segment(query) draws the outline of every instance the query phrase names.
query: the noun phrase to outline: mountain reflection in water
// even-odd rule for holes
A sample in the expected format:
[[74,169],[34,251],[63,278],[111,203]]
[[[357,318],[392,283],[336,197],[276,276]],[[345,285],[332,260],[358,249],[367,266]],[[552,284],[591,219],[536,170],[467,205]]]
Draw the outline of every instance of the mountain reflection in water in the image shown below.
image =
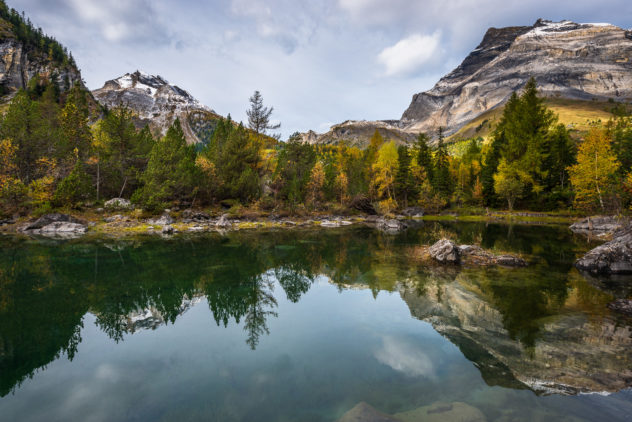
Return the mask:
[[[123,240],[95,239],[65,241],[33,240],[15,237],[0,238],[3,253],[0,257],[0,397],[19,390],[20,384],[63,355],[72,360],[80,351],[86,314],[93,314],[99,329],[116,342],[124,342],[135,333],[177,323],[179,317],[196,305],[207,303],[217,326],[240,325],[246,345],[255,351],[263,337],[271,333],[269,322],[279,316],[279,298],[298,304],[316,281],[325,279],[342,292],[349,289],[369,289],[376,298],[382,291],[401,296],[413,317],[427,322],[475,365],[487,385],[516,389],[530,389],[538,394],[618,391],[632,386],[632,333],[629,322],[612,314],[605,306],[614,296],[596,288],[571,267],[576,256],[591,247],[583,238],[573,236],[565,228],[468,224],[446,224],[432,223],[394,237],[363,228],[310,231],[247,232],[171,239],[143,238]],[[427,267],[406,257],[411,246],[431,242],[447,231],[462,243],[478,243],[486,248],[522,253],[532,264],[522,269]],[[373,358],[396,371],[419,377],[440,377],[431,357],[407,340],[385,334]]]

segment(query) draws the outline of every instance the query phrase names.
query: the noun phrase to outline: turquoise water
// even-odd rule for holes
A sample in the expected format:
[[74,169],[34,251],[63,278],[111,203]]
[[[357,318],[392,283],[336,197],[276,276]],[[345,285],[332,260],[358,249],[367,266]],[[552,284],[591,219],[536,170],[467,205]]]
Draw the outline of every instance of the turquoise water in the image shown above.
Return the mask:
[[[0,237],[0,420],[49,421],[223,420],[228,421],[334,421],[362,400],[390,415],[433,404],[462,402],[479,410],[487,420],[628,420],[632,412],[632,322],[610,313],[605,306],[614,297],[629,294],[627,290],[604,280],[588,280],[571,267],[575,258],[595,245],[561,227],[434,223],[421,226],[395,237],[364,228],[254,232],[171,238],[49,240]],[[520,253],[532,264],[526,269],[451,268],[425,264],[410,258],[413,247],[447,234],[464,243],[479,243],[486,248]]]

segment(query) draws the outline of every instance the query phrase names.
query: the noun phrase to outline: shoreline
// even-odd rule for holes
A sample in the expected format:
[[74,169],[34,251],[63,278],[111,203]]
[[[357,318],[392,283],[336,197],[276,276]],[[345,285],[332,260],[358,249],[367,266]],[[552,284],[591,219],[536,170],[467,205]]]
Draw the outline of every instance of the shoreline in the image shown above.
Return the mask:
[[81,212],[68,212],[63,215],[69,215],[82,222],[87,227],[83,233],[57,233],[51,234],[31,233],[23,229],[37,219],[33,216],[22,217],[15,221],[0,225],[0,234],[8,234],[44,237],[80,237],[90,235],[104,235],[121,236],[145,234],[150,235],[168,235],[188,233],[206,233],[251,230],[318,228],[324,229],[363,225],[387,232],[394,233],[404,230],[407,226],[428,222],[460,222],[535,225],[569,225],[582,217],[555,214],[518,212],[514,213],[502,212],[492,212],[486,215],[463,214],[454,213],[411,217],[400,215],[387,217],[383,216],[361,214],[347,215],[325,214],[313,214],[305,216],[278,216],[273,214],[252,216],[222,213],[207,214],[201,211],[188,210],[188,215],[184,212],[170,212],[159,216],[147,217],[135,211]]

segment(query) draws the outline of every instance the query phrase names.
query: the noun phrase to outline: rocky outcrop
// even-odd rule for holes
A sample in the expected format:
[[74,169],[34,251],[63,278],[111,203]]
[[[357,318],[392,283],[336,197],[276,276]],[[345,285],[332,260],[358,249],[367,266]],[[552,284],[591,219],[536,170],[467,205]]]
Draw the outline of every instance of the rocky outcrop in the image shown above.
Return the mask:
[[617,236],[612,240],[591,250],[574,264],[579,270],[588,272],[595,275],[605,275],[632,274],[632,228]]
[[439,126],[445,127],[447,135],[453,133],[465,124],[483,113],[503,104],[513,92],[522,88],[530,77],[535,77],[542,95],[576,100],[609,99],[628,101],[632,96],[632,40],[626,36],[626,31],[613,25],[605,24],[578,24],[570,21],[554,22],[539,20],[532,26],[514,27],[488,30],[479,46],[453,71],[441,79],[431,90],[414,95],[410,105],[401,118],[400,127],[407,132],[425,132],[434,134]]
[[424,216],[424,209],[423,209],[419,207],[408,207],[402,211],[402,215],[412,218],[420,218]]
[[328,132],[322,134],[318,134],[312,131],[301,134],[301,142],[309,144],[337,144],[343,141],[348,145],[363,148],[367,147],[370,139],[377,130],[384,139],[392,140],[401,145],[410,145],[414,143],[417,138],[417,134],[403,130],[398,121],[363,121],[349,120],[342,123],[332,126]]
[[608,308],[612,310],[626,315],[632,317],[632,299],[617,299],[607,304]]
[[87,227],[84,222],[70,215],[57,213],[47,214],[28,224],[20,230],[26,233],[33,234],[51,235],[58,234],[82,234],[87,231]]
[[220,229],[227,229],[231,227],[232,227],[232,222],[228,220],[228,216],[227,214],[223,214],[215,224],[216,227]]
[[592,216],[573,223],[569,228],[575,233],[600,236],[609,235],[629,225],[629,221],[627,218],[615,216]]
[[462,260],[463,263],[471,265],[482,266],[489,266],[496,265],[508,267],[522,267],[527,266],[527,262],[520,257],[508,254],[503,254],[497,255],[483,249],[476,245],[460,245],[459,249]]
[[460,259],[461,253],[460,249],[455,243],[448,239],[443,238],[431,246],[428,250],[431,257],[435,260],[441,263],[457,264],[460,263]]
[[106,82],[102,88],[93,91],[93,95],[99,103],[109,108],[120,106],[127,106],[135,112],[138,127],[148,125],[156,135],[162,136],[177,118],[179,119],[188,143],[193,144],[201,142],[200,135],[214,125],[219,116],[214,111],[202,104],[186,91],[170,83],[160,76],[153,76],[140,71],[136,71]]
[[165,226],[173,224],[175,221],[167,212],[160,217],[155,219],[149,219],[146,223],[153,225]]
[[41,52],[27,49],[23,44],[12,36],[0,35],[0,85],[4,102],[11,97],[19,90],[26,88],[30,80],[38,76],[50,79],[54,76],[61,90],[65,91],[71,87],[77,82],[82,83],[80,71],[72,65],[64,65],[55,64],[48,56],[48,52]]

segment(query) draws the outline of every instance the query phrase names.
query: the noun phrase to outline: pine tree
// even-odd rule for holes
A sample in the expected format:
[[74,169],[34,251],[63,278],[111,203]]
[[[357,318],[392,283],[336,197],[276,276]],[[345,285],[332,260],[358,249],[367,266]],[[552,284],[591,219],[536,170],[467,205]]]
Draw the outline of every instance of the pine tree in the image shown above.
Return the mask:
[[147,167],[140,180],[145,184],[133,194],[132,200],[143,205],[146,209],[157,211],[166,206],[169,201],[185,201],[194,197],[197,190],[196,183],[200,178],[195,164],[196,156],[194,147],[187,145],[180,122],[177,118],[174,123],[168,130],[165,136],[154,144],[149,155]]
[[416,199],[417,191],[417,187],[411,169],[411,159],[408,148],[402,145],[398,149],[398,159],[397,172],[395,178],[395,187],[396,199],[402,203],[404,208],[408,207],[409,200],[413,200]]
[[259,156],[259,143],[250,138],[245,128],[240,124],[238,128],[229,127],[227,139],[222,140],[223,145],[218,152],[215,162],[218,172],[218,176],[222,182],[220,196],[224,199],[237,199],[244,203],[248,203],[259,198],[261,194],[260,180],[258,172]]
[[431,180],[434,174],[432,154],[431,150],[428,144],[429,138],[425,133],[420,133],[417,140],[417,162],[420,167],[424,170],[429,181]]
[[440,126],[438,133],[438,143],[437,150],[435,154],[433,167],[434,171],[432,182],[435,191],[439,193],[445,197],[449,197],[452,192],[452,185],[450,175],[450,166],[449,157],[446,146],[444,144],[443,128]]
[[260,92],[256,90],[249,100],[251,105],[249,110],[246,111],[248,118],[248,122],[249,128],[253,130],[258,135],[266,135],[268,130],[274,130],[279,129],[281,125],[280,124],[270,125],[270,117],[274,109],[273,107],[264,107],[263,102],[263,98]]

